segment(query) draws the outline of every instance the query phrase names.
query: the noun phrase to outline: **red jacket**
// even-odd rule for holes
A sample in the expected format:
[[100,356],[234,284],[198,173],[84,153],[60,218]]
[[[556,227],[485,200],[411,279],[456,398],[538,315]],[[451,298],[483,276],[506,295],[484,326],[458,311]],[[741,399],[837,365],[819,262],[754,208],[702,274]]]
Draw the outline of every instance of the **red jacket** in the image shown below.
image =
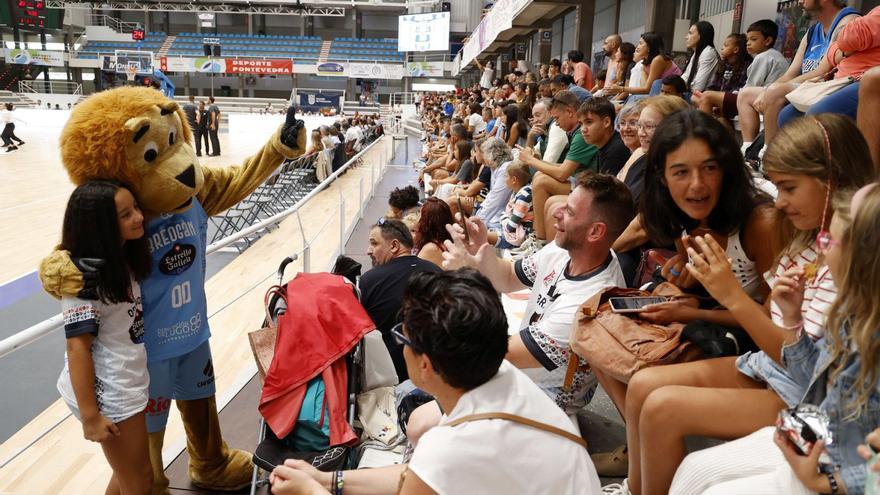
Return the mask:
[[330,445],[351,444],[358,439],[346,420],[347,406],[347,371],[344,356],[369,332],[376,327],[355,296],[352,287],[343,277],[326,273],[300,273],[287,285],[287,311],[279,318],[277,339],[273,358],[265,380],[258,409],[274,433],[281,439],[289,434],[298,418],[308,381],[321,373],[325,387],[325,394],[330,414]]

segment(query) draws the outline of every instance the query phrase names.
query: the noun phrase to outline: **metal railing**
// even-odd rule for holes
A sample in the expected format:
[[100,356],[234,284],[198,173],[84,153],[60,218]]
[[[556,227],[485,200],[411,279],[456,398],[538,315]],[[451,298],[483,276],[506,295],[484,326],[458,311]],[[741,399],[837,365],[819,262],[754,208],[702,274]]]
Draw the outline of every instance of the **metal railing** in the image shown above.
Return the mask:
[[424,54],[410,53],[407,57],[407,62],[428,62],[432,61],[441,62],[451,62],[455,58],[455,54],[446,53]]
[[[364,156],[387,138],[382,137],[369,144],[288,209],[282,211],[208,246],[206,250],[207,257],[222,249],[272,226],[290,216],[296,214],[299,218],[299,210],[313,198],[327,187],[340,175],[344,173],[350,168],[361,163]],[[63,326],[63,317],[61,313],[16,333],[0,342],[0,358],[25,347],[55,331],[59,331]],[[337,253],[343,252],[344,245],[358,221],[363,216],[364,194],[364,183],[362,177],[359,186],[359,212],[350,226],[345,228],[345,209],[346,199],[340,190],[339,205],[340,231],[339,245]],[[328,220],[312,239],[306,239],[302,226],[302,221],[298,218],[304,248],[292,256],[303,255],[303,271],[310,271],[310,259],[311,245],[317,236],[322,234],[333,217],[330,213]],[[377,172],[375,163],[370,166],[371,197],[376,183],[381,176],[382,169]],[[378,160],[380,169],[387,163],[388,157],[383,157]],[[227,306],[251,290],[252,287],[226,305]]]
[[82,95],[82,85],[78,83],[69,81],[22,80],[18,82],[19,88],[19,93],[34,93]]
[[122,21],[111,16],[103,14],[91,14],[88,20],[89,25],[102,26],[108,27],[118,32],[129,32],[140,27],[141,23]]
[[416,93],[410,92],[398,92],[390,94],[390,105],[393,107],[406,104],[415,104],[417,97]]

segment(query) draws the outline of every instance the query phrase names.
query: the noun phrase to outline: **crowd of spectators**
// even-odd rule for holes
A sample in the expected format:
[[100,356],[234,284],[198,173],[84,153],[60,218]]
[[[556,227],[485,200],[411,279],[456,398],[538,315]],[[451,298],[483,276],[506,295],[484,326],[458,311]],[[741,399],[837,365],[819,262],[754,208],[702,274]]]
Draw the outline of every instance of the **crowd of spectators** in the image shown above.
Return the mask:
[[355,112],[354,117],[340,117],[331,125],[323,125],[311,131],[306,155],[317,154],[315,164],[316,178],[320,182],[341,167],[353,156],[359,152],[370,142],[384,134],[384,127],[378,115],[370,115],[362,116]]
[[[880,469],[864,462],[873,454],[860,443],[877,442],[880,419],[880,315],[880,254],[880,188],[875,187],[880,161],[880,7],[861,15],[838,0],[802,1],[816,23],[808,30],[791,62],[774,48],[779,32],[774,20],[759,20],[715,47],[713,25],[701,20],[688,29],[686,66],[677,66],[658,33],[644,32],[633,45],[612,34],[603,43],[607,64],[594,75],[580,51],[536,65],[518,64],[502,77],[492,62],[478,61],[479,83],[453,92],[425,94],[419,102],[424,133],[418,185],[393,191],[388,214],[372,228],[369,251],[375,267],[361,278],[364,303],[382,333],[399,376],[435,398],[412,412],[405,431],[415,450],[409,466],[345,473],[347,493],[431,493],[607,493],[611,494],[770,493],[865,493],[870,473]],[[656,360],[623,342],[615,357],[635,355],[646,366],[623,373],[613,358],[594,361],[572,343],[587,316],[585,302],[611,288],[642,289],[665,298],[624,317],[639,322],[632,341],[653,342],[659,334],[673,336],[685,351],[670,362]],[[600,384],[626,423],[626,444],[611,452],[587,456],[562,437],[504,420],[460,425],[457,420],[471,414],[506,412],[590,438],[572,419],[593,397]],[[829,437],[802,451],[774,429],[780,410],[809,407],[828,418]],[[295,479],[325,494],[332,479],[295,460],[272,475],[279,487]],[[528,303],[518,326],[498,321],[498,293],[528,292]],[[785,97],[825,79],[846,81],[800,110]],[[731,442],[688,454],[685,437],[702,436]],[[625,479],[600,489],[596,474]]]

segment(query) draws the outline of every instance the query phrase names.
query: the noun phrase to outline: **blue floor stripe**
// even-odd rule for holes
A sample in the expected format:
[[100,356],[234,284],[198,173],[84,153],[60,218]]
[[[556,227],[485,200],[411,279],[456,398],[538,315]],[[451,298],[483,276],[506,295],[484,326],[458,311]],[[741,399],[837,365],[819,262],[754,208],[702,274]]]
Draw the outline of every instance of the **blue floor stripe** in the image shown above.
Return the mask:
[[37,272],[33,271],[15,280],[0,286],[0,310],[12,305],[24,298],[32,295],[42,289]]

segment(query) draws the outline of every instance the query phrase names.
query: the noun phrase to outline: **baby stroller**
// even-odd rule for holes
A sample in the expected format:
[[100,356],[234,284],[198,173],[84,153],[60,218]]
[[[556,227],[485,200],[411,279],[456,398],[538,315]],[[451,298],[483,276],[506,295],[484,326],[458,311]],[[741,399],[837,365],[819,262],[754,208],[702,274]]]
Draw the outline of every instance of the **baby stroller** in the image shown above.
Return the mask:
[[[325,273],[309,274],[300,273],[287,284],[280,285],[286,266],[295,259],[288,256],[278,269],[279,284],[268,289],[265,300],[266,317],[262,329],[248,335],[264,388],[260,403],[261,420],[260,441],[253,454],[254,470],[251,494],[267,480],[258,481],[259,469],[270,471],[287,458],[301,459],[324,471],[343,469],[350,461],[351,446],[358,441],[353,425],[357,416],[356,401],[364,359],[362,337],[375,327],[358,302],[356,288],[341,277]],[[300,345],[308,349],[307,355],[296,355]],[[343,321],[336,318],[331,315],[342,315]]]

